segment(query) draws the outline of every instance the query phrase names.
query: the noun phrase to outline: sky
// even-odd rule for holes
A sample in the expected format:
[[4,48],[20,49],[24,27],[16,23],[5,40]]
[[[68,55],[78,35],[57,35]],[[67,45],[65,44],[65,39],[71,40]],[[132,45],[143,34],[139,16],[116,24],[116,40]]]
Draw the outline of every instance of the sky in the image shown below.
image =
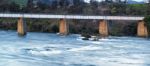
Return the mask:
[[[135,0],[133,1],[139,1],[137,2],[143,1],[145,0]],[[86,0],[84,1],[89,2],[91,0]],[[97,0],[100,1],[102,0]]]

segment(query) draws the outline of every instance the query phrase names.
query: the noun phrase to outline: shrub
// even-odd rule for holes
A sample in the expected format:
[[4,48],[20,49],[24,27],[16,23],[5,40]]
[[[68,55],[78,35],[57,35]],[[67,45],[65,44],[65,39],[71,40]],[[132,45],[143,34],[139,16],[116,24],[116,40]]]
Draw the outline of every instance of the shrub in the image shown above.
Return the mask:
[[148,17],[147,15],[144,19],[146,27],[147,26],[149,34],[150,34],[150,15]]

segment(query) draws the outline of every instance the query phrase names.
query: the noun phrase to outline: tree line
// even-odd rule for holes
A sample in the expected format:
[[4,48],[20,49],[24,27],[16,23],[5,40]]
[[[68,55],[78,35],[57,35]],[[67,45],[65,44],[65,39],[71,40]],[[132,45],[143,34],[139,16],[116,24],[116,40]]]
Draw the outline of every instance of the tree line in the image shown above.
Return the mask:
[[87,3],[83,0],[54,0],[50,1],[42,0],[28,0],[28,1],[25,6],[22,6],[17,3],[16,2],[12,0],[13,1],[7,0],[1,0],[0,5],[0,12],[13,13],[19,13],[17,12],[24,13],[42,13],[59,14],[74,14],[91,15],[124,15],[128,16],[132,15],[139,16],[143,16],[150,15],[150,4],[127,4],[126,1],[128,0],[126,0],[122,2],[121,0],[116,0],[119,2],[112,2],[111,0],[107,0],[100,2],[95,0],[91,0],[90,3]]

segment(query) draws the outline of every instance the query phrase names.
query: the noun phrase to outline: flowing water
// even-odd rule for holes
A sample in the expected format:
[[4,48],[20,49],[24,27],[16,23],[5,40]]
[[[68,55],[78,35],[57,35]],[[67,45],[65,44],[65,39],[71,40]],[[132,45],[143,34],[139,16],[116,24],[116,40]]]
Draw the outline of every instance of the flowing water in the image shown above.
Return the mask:
[[15,31],[2,31],[1,29],[0,34],[0,66],[150,66],[150,40],[148,39],[133,37],[109,37],[106,39],[101,39],[98,41],[85,41],[81,40],[80,35],[71,35],[64,37],[59,36],[59,35],[47,33],[42,33],[30,32],[24,37],[19,37]]

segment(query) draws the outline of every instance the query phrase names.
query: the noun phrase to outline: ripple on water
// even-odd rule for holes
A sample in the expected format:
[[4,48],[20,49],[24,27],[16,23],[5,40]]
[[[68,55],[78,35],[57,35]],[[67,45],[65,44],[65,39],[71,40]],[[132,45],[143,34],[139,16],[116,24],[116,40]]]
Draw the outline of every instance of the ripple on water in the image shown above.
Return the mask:
[[92,51],[96,50],[100,50],[101,48],[102,47],[92,46],[82,46],[84,47],[74,48],[73,48],[67,51],[81,52],[82,51],[91,51],[94,50]]
[[39,56],[49,56],[59,54],[63,53],[62,52],[61,50],[58,50],[54,47],[44,47],[40,48],[29,48],[23,49],[25,53],[26,52],[28,54]]

